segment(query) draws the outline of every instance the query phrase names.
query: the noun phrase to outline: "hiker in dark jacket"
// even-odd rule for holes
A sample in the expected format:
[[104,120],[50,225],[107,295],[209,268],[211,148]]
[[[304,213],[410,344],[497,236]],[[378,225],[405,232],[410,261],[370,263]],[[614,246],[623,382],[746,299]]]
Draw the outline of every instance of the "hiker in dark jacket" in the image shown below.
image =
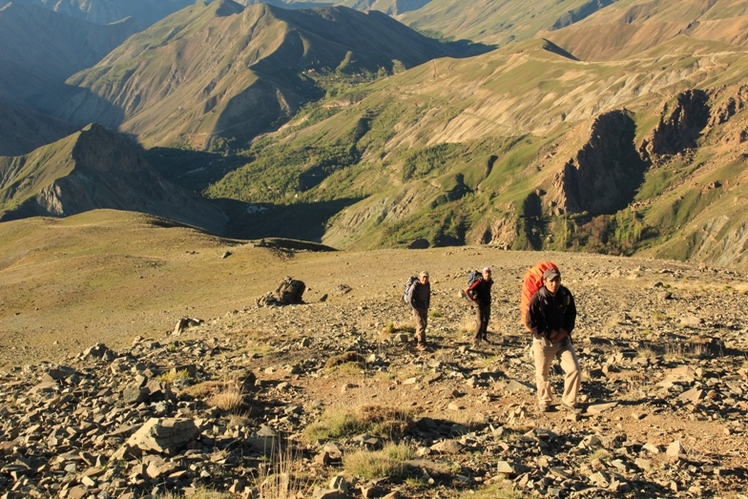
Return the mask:
[[408,295],[408,299],[413,311],[415,322],[415,337],[417,344],[417,349],[422,350],[426,349],[426,331],[428,316],[428,311],[430,304],[430,291],[429,272],[423,271],[419,274],[419,278],[410,289]]
[[487,335],[487,328],[490,316],[491,300],[491,288],[493,284],[492,275],[492,271],[490,267],[485,267],[482,272],[482,278],[478,279],[464,291],[465,296],[476,305],[476,327],[473,345],[477,347],[483,339],[488,342]]
[[564,390],[561,401],[561,406],[578,412],[577,398],[581,383],[581,372],[578,359],[572,343],[570,335],[575,326],[576,316],[576,308],[573,296],[567,288],[561,285],[560,271],[549,269],[543,274],[543,285],[531,299],[528,312],[528,324],[533,336],[533,349],[535,365],[537,393],[540,410],[544,412],[550,410],[551,389],[548,377],[553,358],[558,356],[565,375]]

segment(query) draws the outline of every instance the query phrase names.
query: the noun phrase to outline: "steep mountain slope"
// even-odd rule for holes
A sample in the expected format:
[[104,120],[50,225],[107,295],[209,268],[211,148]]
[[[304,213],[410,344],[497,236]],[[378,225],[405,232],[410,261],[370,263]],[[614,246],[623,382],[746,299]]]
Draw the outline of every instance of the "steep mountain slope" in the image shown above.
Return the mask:
[[[254,152],[257,159],[212,187],[210,194],[260,202],[312,203],[322,200],[356,198],[360,200],[326,223],[325,243],[338,247],[361,248],[414,244],[437,245],[487,243],[518,249],[557,249],[582,248],[623,253],[677,239],[684,220],[697,214],[665,216],[677,201],[659,194],[687,168],[697,183],[706,182],[714,168],[736,163],[730,157],[745,146],[740,142],[743,111],[740,84],[748,67],[748,50],[739,47],[681,36],[636,57],[594,64],[578,61],[550,42],[539,40],[513,45],[481,56],[462,60],[442,59],[368,86],[365,97],[352,104],[344,99],[330,100],[320,105],[333,116],[312,119],[316,111],[303,114],[269,139],[257,142]],[[677,112],[679,101],[690,102],[692,89],[701,89],[703,111],[690,119]],[[711,162],[672,166],[665,175],[661,166],[681,157],[715,158]],[[718,94],[727,103],[719,113],[711,102]],[[702,199],[698,212],[706,217],[711,205]],[[709,120],[714,123],[707,141],[702,129]],[[729,148],[719,144],[733,136]],[[283,175],[273,165],[284,164]],[[662,256],[675,254],[663,249]]]
[[82,90],[58,113],[58,117],[78,123],[96,121],[136,136],[145,145],[185,144],[200,149],[209,147],[218,139],[242,143],[290,116],[304,103],[325,94],[318,81],[339,80],[344,84],[363,75],[415,66],[435,57],[451,53],[448,46],[422,36],[378,12],[362,13],[344,8],[313,10],[285,10],[262,4],[245,8],[229,0],[219,0],[209,4],[199,3],[168,18],[144,32],[134,36],[94,67],[68,80]]
[[106,26],[101,26],[76,19],[36,6],[12,3],[0,8],[0,65],[3,69],[0,73],[0,98],[15,104],[38,108],[51,104],[44,99],[60,93],[66,78],[83,69],[93,65],[132,34],[141,29],[141,25],[132,20]]
[[0,156],[16,156],[28,153],[41,146],[55,141],[74,132],[76,128],[71,125],[25,108],[12,106],[0,100]]
[[653,2],[645,0],[620,0],[566,29],[543,34],[547,38],[579,58],[585,60],[608,60],[624,57],[629,57],[681,35],[703,40],[717,41],[734,45],[748,46],[748,4],[739,0],[701,0],[685,2]]
[[149,25],[193,3],[194,0],[58,0],[9,0],[0,0],[0,7],[9,3],[35,5],[57,12],[66,16],[102,25],[117,22],[129,17],[137,18],[139,22]]
[[492,0],[476,0],[469,2],[454,0],[431,0],[422,7],[399,15],[398,19],[416,30],[432,32],[451,39],[468,39],[489,44],[502,45],[535,37],[539,33],[552,29],[557,29],[575,23],[615,2],[617,0],[571,0],[561,1],[547,0],[528,2],[513,0],[498,1]]
[[148,213],[220,233],[225,222],[225,215],[213,205],[167,182],[145,162],[135,148],[122,138],[98,125],[90,125],[81,131],[52,144],[40,148],[25,156],[0,157],[0,220],[8,220],[38,215],[67,216],[99,208],[107,208]]

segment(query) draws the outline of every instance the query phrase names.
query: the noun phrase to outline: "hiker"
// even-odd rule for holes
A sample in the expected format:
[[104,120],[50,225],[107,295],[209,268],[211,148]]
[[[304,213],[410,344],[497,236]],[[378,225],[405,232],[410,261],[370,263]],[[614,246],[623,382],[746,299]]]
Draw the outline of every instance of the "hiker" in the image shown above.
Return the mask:
[[528,312],[528,324],[533,336],[533,348],[536,376],[537,395],[540,411],[545,412],[550,410],[551,390],[549,379],[549,371],[554,357],[558,356],[565,375],[564,390],[561,400],[561,407],[578,412],[577,398],[581,383],[581,371],[578,359],[571,340],[571,333],[575,325],[576,311],[574,299],[570,291],[562,285],[560,271],[552,267],[544,272],[542,280],[543,285],[531,299]]
[[409,290],[408,295],[408,301],[412,307],[415,320],[415,337],[417,344],[416,348],[423,351],[426,347],[426,331],[428,315],[428,311],[430,304],[430,290],[429,273],[426,271],[421,271],[417,280]]
[[488,342],[487,335],[487,329],[490,316],[491,294],[491,288],[493,281],[491,277],[492,271],[490,267],[484,267],[482,271],[481,278],[477,279],[463,291],[465,296],[476,305],[476,329],[473,341],[473,346],[477,347],[482,340]]

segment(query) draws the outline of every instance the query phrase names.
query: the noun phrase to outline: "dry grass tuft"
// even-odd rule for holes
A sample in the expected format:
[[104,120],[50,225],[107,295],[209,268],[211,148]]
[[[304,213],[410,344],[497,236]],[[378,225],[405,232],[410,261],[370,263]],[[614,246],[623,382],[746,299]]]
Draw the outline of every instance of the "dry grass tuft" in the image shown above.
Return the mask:
[[324,413],[319,420],[308,426],[303,433],[307,441],[322,441],[350,436],[366,432],[388,438],[399,438],[412,425],[414,416],[411,411],[382,406],[366,405],[355,409],[343,410],[329,410]]
[[371,480],[399,478],[404,474],[404,468],[403,464],[394,460],[380,451],[371,452],[366,450],[362,450],[345,456],[343,464],[345,471],[355,476]]
[[355,352],[349,351],[340,355],[334,356],[328,359],[326,363],[325,362],[325,367],[329,369],[338,366],[349,363],[353,363],[358,364],[361,368],[365,368],[365,364],[366,362],[363,356]]
[[286,446],[285,451],[276,453],[275,448],[270,457],[270,463],[260,467],[260,474],[257,480],[258,499],[288,499],[302,496],[302,491],[307,489],[311,480],[302,477],[306,465],[300,457],[295,456],[291,446]]
[[207,401],[209,404],[229,413],[236,413],[246,409],[244,394],[234,385],[229,385],[222,390],[208,398]]
[[203,400],[208,404],[230,413],[240,415],[247,412],[248,408],[246,401],[246,397],[244,381],[240,377],[234,376],[226,381],[207,381],[184,389],[184,394],[197,399]]
[[[199,487],[194,493],[190,495],[190,499],[231,499],[235,497],[230,494],[219,492],[202,487]],[[179,495],[169,492],[165,493],[152,495],[153,499],[179,499],[184,497],[183,495]]]
[[213,381],[205,381],[192,386],[187,387],[182,391],[186,395],[196,399],[205,399],[218,392],[225,386],[225,382]]

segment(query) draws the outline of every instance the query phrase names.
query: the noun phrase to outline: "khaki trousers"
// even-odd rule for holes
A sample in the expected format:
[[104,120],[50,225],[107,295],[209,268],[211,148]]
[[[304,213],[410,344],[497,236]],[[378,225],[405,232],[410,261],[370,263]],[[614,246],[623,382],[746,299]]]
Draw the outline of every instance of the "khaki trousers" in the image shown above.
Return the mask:
[[539,405],[546,406],[551,403],[551,387],[549,379],[550,368],[554,357],[559,357],[561,366],[565,374],[564,383],[564,390],[561,401],[566,405],[574,407],[576,403],[581,384],[581,372],[579,361],[570,338],[567,336],[564,340],[554,343],[547,339],[533,339],[533,348],[536,376],[537,394]]
[[426,331],[428,320],[428,309],[413,309],[413,311],[415,322],[415,339],[419,345],[426,345]]

